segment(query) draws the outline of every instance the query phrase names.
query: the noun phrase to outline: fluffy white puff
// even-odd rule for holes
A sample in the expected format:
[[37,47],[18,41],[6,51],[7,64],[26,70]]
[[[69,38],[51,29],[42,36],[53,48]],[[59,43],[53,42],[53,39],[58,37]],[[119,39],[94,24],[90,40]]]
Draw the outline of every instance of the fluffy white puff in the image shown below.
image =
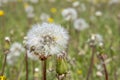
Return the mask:
[[25,52],[25,49],[24,48],[20,43],[16,42],[12,44],[10,48],[10,53],[8,53],[7,58],[7,63],[12,65],[13,64],[16,62],[21,53]]
[[34,54],[29,51],[27,51],[27,54],[28,58],[34,61],[38,60],[38,56],[37,58],[36,55],[32,55]]
[[28,50],[32,51],[31,50],[33,47],[33,52],[38,54],[38,56],[45,55],[43,56],[47,56],[55,54],[61,54],[62,50],[63,52],[64,50],[67,46],[69,37],[68,34],[68,33],[64,28],[59,25],[46,23],[41,24],[33,25],[32,29],[28,32],[27,37],[28,38],[27,41],[27,46]]
[[25,6],[25,12],[27,13],[31,13],[35,10],[34,9],[32,5],[27,5],[29,6]]
[[74,22],[74,24],[73,24],[75,29],[79,31],[81,31],[89,27],[89,26],[85,20],[81,18],[80,19],[76,19]]
[[67,21],[71,20],[75,20],[77,17],[77,11],[73,8],[67,8],[63,10],[62,13],[63,18]]

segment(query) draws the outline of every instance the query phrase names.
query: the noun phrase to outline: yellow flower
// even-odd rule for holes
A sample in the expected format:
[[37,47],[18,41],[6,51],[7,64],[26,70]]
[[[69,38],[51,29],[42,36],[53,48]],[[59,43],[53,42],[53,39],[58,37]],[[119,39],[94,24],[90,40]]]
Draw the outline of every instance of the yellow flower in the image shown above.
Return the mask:
[[53,13],[56,13],[57,11],[57,9],[56,8],[52,8],[49,10]]
[[54,19],[52,18],[48,18],[48,22],[50,23],[54,22]]
[[3,10],[0,10],[0,16],[4,16],[4,14],[5,14]]
[[81,75],[82,74],[82,70],[78,70],[77,73]]
[[30,5],[28,3],[24,3],[24,8],[26,8]]

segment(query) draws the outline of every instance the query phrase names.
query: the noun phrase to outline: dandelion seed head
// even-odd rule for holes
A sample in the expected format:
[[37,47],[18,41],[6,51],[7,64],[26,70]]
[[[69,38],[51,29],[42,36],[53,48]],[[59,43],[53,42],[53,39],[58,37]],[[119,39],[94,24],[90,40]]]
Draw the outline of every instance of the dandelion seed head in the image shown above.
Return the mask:
[[35,72],[39,72],[39,68],[35,68]]
[[81,31],[89,27],[89,26],[85,20],[81,18],[74,21],[74,28],[79,31]]
[[10,42],[10,37],[5,37],[5,41],[6,41]]
[[63,28],[59,25],[46,23],[42,23],[44,24],[40,24],[34,25],[32,29],[28,32],[27,37],[28,37],[27,42],[27,47],[28,49],[33,51],[35,54],[35,55],[40,56],[42,55],[47,56],[55,54],[60,54],[67,46],[68,41],[69,37],[68,36],[68,32]]
[[72,6],[73,4],[73,7],[78,7],[80,5],[79,1],[74,1],[76,2],[73,2]]
[[97,16],[102,16],[102,12],[100,11],[96,11],[95,14]]
[[73,8],[67,8],[62,11],[62,15],[66,21],[73,20],[75,20],[77,17],[77,11]]
[[16,42],[12,44],[10,48],[10,52],[11,53],[7,54],[7,63],[11,65],[13,65],[17,60],[21,53],[25,52],[25,49],[24,48],[20,43]]

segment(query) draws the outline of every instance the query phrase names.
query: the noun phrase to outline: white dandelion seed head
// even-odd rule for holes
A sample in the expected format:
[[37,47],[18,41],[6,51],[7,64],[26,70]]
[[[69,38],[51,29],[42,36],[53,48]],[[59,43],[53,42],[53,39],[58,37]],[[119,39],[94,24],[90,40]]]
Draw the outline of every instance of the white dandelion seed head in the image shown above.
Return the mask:
[[47,22],[50,17],[48,14],[44,13],[43,12],[40,16],[41,21],[46,22]]
[[37,55],[37,56],[41,56],[42,55],[47,56],[55,54],[59,54],[67,47],[68,41],[69,38],[68,33],[64,28],[59,25],[46,23],[42,23],[44,24],[40,24],[34,25],[32,29],[28,32],[27,37],[28,38],[27,41],[27,46],[28,50],[34,49],[33,50],[33,52],[38,54]]
[[62,15],[66,21],[73,20],[75,20],[77,17],[77,11],[73,8],[67,8],[62,11]]
[[15,56],[18,56],[25,51],[24,47],[22,46],[23,45],[17,42],[16,42],[12,44],[10,48],[10,53],[8,54],[11,54]]
[[103,42],[103,38],[102,35],[98,34],[94,34],[91,36],[94,36],[96,41],[100,43],[101,42]]
[[74,1],[76,2],[73,2],[72,6],[73,4],[73,7],[78,7],[80,5],[79,1]]
[[35,72],[39,72],[39,68],[35,68]]
[[38,57],[28,50],[27,49],[27,54],[28,58],[29,58],[34,61],[38,60]]
[[9,41],[10,43],[10,37],[5,37],[5,41]]
[[98,34],[93,34],[92,33],[91,38],[89,38],[87,42],[88,42],[90,46],[95,46],[96,45],[100,47],[103,47],[104,43],[104,41],[102,35]]
[[109,4],[112,5],[112,4],[116,4],[120,3],[120,1],[118,0],[109,0]]
[[23,46],[19,43],[17,42],[16,42],[12,44],[10,48],[10,52],[11,53],[7,54],[7,63],[11,65],[15,63],[17,60],[21,53],[25,52],[25,50]]
[[9,0],[0,0],[1,3],[5,4],[9,2]]
[[91,44],[89,45],[97,45],[101,47],[103,46],[103,41],[104,43],[102,35],[98,34],[92,34],[91,37],[92,38],[87,41]]
[[103,75],[101,71],[97,71],[96,74],[97,76],[102,77]]
[[28,13],[33,13],[34,10],[33,6],[29,5],[25,7],[25,12]]
[[100,11],[96,11],[95,14],[97,16],[102,16],[102,12]]
[[87,23],[84,19],[80,18],[81,19],[76,19],[74,22],[74,28],[79,31],[85,30],[85,29],[89,27],[89,25]]

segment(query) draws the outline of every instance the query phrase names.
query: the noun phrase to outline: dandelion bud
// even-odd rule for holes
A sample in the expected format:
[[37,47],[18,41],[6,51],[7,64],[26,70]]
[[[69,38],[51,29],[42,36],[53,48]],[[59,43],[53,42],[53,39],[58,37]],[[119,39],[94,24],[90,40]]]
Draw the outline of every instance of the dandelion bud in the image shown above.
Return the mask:
[[6,55],[9,51],[10,45],[10,38],[9,37],[5,37],[4,50],[4,51]]
[[57,60],[56,67],[56,71],[58,75],[66,74],[68,70],[67,61],[66,60],[62,58],[58,58]]

